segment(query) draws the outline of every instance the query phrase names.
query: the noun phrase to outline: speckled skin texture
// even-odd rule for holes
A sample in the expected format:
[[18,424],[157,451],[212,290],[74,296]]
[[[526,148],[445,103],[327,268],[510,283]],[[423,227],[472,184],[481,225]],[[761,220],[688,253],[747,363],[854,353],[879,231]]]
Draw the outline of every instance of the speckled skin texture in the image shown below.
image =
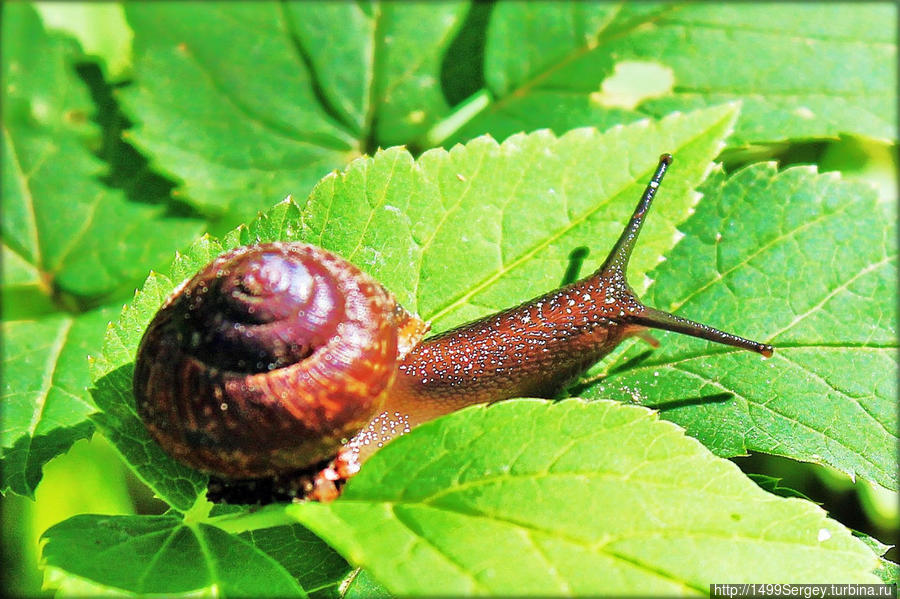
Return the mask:
[[174,457],[197,469],[229,478],[265,477],[302,468],[336,455],[342,441],[354,436],[378,410],[395,375],[398,361],[398,327],[405,323],[405,314],[381,285],[345,261],[324,250],[303,244],[274,243],[238,248],[219,257],[173,294],[151,323],[142,339],[135,364],[134,387],[137,409],[154,438]]
[[620,268],[615,267],[517,306],[429,338],[418,345],[400,362],[398,374],[376,423],[366,428],[350,444],[363,460],[387,441],[421,423],[472,404],[492,402],[514,397],[553,397],[566,383],[607,354],[626,337],[644,329],[630,320],[644,309],[626,283]]
[[492,401],[510,397],[553,396],[570,379],[604,356],[628,335],[639,329],[627,320],[643,309],[620,277],[603,277],[597,275],[512,308],[433,337],[418,345],[400,364],[398,377],[385,408],[390,410],[397,398],[405,394],[427,394],[429,401],[441,404],[452,410],[467,404]]

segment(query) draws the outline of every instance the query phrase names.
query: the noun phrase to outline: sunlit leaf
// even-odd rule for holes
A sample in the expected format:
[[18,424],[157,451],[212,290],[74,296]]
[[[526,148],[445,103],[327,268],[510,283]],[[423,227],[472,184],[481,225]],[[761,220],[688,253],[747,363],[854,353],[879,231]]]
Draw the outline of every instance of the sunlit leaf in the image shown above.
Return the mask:
[[896,334],[897,262],[896,222],[878,202],[874,189],[864,184],[842,182],[834,173],[819,175],[809,168],[794,168],[778,172],[773,164],[758,164],[727,177],[719,172],[703,186],[704,199],[693,216],[680,227],[686,236],[651,275],[656,281],[645,299],[663,309],[673,309],[684,316],[775,344],[776,352],[772,360],[675,335],[666,335],[662,346],[637,364],[609,364],[607,376],[583,394],[632,401],[661,409],[663,417],[678,423],[720,455],[739,455],[750,449],[828,465],[897,489],[897,338]]
[[758,582],[786,580],[875,582],[876,557],[862,542],[809,501],[772,496],[747,479],[733,463],[713,456],[699,443],[646,409],[609,402],[512,400],[489,407],[470,408],[422,426],[378,452],[349,484],[342,499],[328,504],[311,503],[286,507],[286,511],[332,544],[351,562],[364,567],[392,592],[401,595],[539,595],[706,594],[712,581]]

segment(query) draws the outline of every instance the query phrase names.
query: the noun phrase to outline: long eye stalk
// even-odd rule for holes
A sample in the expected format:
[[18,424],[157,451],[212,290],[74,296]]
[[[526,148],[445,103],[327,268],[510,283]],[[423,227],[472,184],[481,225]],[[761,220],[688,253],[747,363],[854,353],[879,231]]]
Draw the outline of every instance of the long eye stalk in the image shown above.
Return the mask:
[[[642,305],[630,318],[631,321],[646,327],[672,331],[756,352],[770,358],[774,350],[772,345],[749,340],[667,312]],[[659,163],[638,204],[628,224],[617,241],[598,273],[608,275],[613,271],[619,271],[623,277],[631,255],[649,209],[664,176],[673,159],[670,154],[663,154],[660,158]]]

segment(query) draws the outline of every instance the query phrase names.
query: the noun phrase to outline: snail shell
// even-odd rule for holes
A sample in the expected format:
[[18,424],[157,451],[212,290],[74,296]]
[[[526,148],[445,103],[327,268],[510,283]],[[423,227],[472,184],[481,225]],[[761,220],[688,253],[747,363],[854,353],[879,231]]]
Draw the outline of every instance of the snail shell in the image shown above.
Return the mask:
[[223,254],[174,292],[151,322],[140,343],[135,366],[134,387],[137,409],[153,437],[175,458],[195,468],[230,478],[268,477],[300,469],[329,458],[379,410],[396,373],[398,360],[425,331],[424,324],[401,308],[377,281],[342,259],[318,247],[295,243],[269,243],[238,248]]

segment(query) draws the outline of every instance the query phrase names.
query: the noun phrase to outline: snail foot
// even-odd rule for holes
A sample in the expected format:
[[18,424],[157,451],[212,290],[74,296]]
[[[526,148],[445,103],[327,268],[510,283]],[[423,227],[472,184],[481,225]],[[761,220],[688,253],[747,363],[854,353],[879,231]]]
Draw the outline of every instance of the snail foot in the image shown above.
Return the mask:
[[333,460],[324,460],[313,465],[303,469],[270,477],[239,479],[227,479],[210,474],[206,497],[210,502],[217,503],[251,505],[265,505],[273,503],[286,503],[309,498],[315,487],[315,482],[320,473],[331,464]]
[[298,502],[306,500],[328,502],[338,498],[347,480],[357,473],[360,468],[357,451],[349,450],[340,452],[334,459],[324,460],[306,468],[289,473],[271,477],[244,479],[224,479],[211,474],[207,489],[207,499],[214,503],[257,505],[276,503]]

